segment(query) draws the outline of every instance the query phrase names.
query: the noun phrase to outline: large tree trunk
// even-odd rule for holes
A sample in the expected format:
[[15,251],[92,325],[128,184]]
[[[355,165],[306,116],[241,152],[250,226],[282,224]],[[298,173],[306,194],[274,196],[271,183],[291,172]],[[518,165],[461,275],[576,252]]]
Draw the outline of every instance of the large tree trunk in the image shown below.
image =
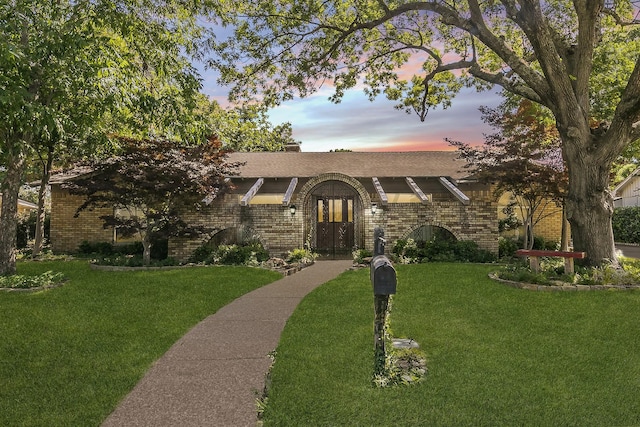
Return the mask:
[[25,162],[25,155],[19,148],[17,153],[7,152],[6,176],[0,186],[0,190],[2,193],[2,207],[0,213],[0,275],[8,275],[15,274],[16,268],[17,225],[18,221],[17,209],[18,203],[18,194]]
[[609,262],[617,266],[617,261],[611,219],[613,211],[613,198],[608,188],[611,164],[595,157],[582,154],[572,153],[570,149],[566,152],[566,160],[569,171],[569,189],[566,201],[567,218],[571,225],[574,250],[587,252],[586,264],[594,266],[600,265],[605,262]]

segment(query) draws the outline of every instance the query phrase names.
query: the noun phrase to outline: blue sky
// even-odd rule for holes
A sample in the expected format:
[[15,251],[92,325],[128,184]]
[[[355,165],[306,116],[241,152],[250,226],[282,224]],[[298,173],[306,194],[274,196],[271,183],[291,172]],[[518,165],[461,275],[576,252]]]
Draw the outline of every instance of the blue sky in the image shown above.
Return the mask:
[[[478,108],[482,105],[494,107],[501,101],[494,91],[479,93],[472,89],[466,89],[455,98],[452,106],[444,111],[440,108],[430,111],[424,123],[420,121],[417,115],[394,109],[394,103],[382,97],[371,103],[363,92],[357,89],[347,92],[341,104],[334,104],[327,99],[332,94],[330,89],[322,89],[312,97],[289,101],[269,113],[270,121],[275,124],[291,122],[293,130],[294,138],[302,142],[301,149],[305,152],[350,149],[354,151],[407,151],[452,150],[443,139],[448,138],[474,144],[483,143],[483,134],[492,133],[492,129],[483,124]],[[224,105],[226,97],[226,88],[217,86],[215,73],[203,70],[203,92],[216,99]]]

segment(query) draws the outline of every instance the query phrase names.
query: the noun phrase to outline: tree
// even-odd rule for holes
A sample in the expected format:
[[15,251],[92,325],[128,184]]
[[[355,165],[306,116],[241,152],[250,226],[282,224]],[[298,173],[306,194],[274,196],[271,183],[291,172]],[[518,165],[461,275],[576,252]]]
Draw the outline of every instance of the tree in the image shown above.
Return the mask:
[[[81,148],[93,155],[110,151],[106,137],[109,132],[148,136],[160,133],[172,137],[186,132],[197,133],[189,118],[200,83],[186,56],[197,52],[197,43],[205,30],[194,21],[202,6],[200,1],[185,3],[178,0],[150,1],[126,0],[66,0],[50,3],[34,0],[9,0],[0,4],[0,156],[7,170],[0,187],[5,196],[0,217],[0,274],[15,273],[15,261],[17,209],[17,192],[30,159],[35,158],[34,151],[46,154],[54,162],[60,151]],[[45,160],[43,184],[47,182],[49,160]],[[88,140],[99,141],[98,145],[87,147]]]
[[222,142],[224,149],[243,152],[252,151],[284,151],[286,146],[301,143],[293,138],[291,123],[285,123],[274,126],[269,120],[266,107],[261,104],[256,104],[235,106],[224,109],[215,101],[208,101],[207,106],[211,129],[218,135]]
[[498,196],[505,192],[511,193],[515,199],[515,207],[520,211],[525,231],[524,248],[532,249],[535,236],[535,227],[541,220],[557,211],[553,205],[563,207],[566,193],[566,175],[559,150],[560,142],[556,130],[543,118],[545,114],[539,107],[524,99],[515,109],[511,109],[508,101],[496,109],[481,108],[483,120],[499,131],[485,137],[485,144],[477,147],[459,141],[449,141],[451,145],[458,149],[461,157],[467,161],[467,167],[474,176],[484,183],[495,184],[494,192]]
[[218,0],[218,8],[225,18],[220,22],[236,26],[233,36],[215,45],[218,55],[210,63],[221,70],[223,83],[234,84],[231,97],[250,98],[259,95],[276,104],[297,95],[306,96],[327,80],[335,86],[334,100],[339,100],[346,90],[362,83],[372,99],[382,93],[398,102],[398,107],[417,112],[424,121],[431,106],[447,105],[463,85],[475,85],[481,89],[497,85],[506,91],[544,106],[551,111],[559,134],[570,183],[566,203],[575,249],[586,252],[590,265],[616,259],[611,223],[613,203],[608,187],[611,164],[626,147],[640,136],[640,46],[637,2],[626,0],[537,1],[533,0],[467,1],[331,1],[257,0],[240,3]]
[[67,182],[62,186],[73,194],[85,196],[85,202],[77,208],[76,217],[83,211],[95,208],[114,208],[113,215],[101,216],[105,228],[114,227],[122,237],[137,235],[143,243],[143,265],[149,265],[152,243],[158,239],[176,236],[197,236],[210,230],[187,224],[182,217],[184,213],[201,209],[203,205],[208,204],[227,190],[228,184],[225,178],[233,174],[237,165],[225,163],[226,154],[220,150],[220,141],[211,137],[208,143],[190,147],[182,147],[174,142],[150,140],[127,140],[122,154],[103,161],[97,161],[83,165],[89,172]]

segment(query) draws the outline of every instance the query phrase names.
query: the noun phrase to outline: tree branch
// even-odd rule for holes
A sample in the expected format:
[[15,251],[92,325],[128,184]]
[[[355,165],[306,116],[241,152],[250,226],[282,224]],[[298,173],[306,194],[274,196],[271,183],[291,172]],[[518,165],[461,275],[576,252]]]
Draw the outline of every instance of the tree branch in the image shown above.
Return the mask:
[[623,27],[629,26],[636,25],[640,24],[640,19],[638,18],[640,11],[636,16],[630,20],[628,20],[619,15],[614,8],[615,6],[615,2],[611,5],[614,7],[604,7],[602,11],[605,14],[613,18],[615,22],[619,25]]

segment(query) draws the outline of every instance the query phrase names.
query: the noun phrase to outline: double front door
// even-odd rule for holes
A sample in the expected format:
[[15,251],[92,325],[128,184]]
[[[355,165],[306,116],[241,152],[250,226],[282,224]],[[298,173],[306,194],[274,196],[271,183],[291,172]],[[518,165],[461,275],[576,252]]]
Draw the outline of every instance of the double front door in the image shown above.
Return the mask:
[[315,199],[317,216],[316,231],[316,249],[318,253],[332,257],[349,256],[354,246],[354,196],[316,196]]

